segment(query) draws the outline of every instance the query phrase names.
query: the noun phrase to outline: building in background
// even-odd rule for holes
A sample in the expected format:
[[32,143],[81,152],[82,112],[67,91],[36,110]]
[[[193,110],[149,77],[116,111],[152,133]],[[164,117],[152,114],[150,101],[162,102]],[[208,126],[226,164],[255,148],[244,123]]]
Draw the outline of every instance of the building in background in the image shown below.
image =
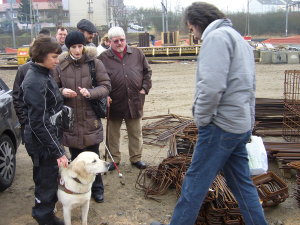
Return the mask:
[[[54,27],[60,25],[65,26],[69,26],[69,11],[68,6],[69,0],[31,0],[32,10],[32,18],[30,18],[30,11],[28,7],[27,11],[25,10],[21,11],[21,6],[22,0],[11,0],[3,0],[3,2],[0,6],[0,19],[1,27],[7,23],[11,23],[12,18],[20,30],[27,29],[31,29],[31,27],[36,27],[38,31],[42,27]],[[26,0],[28,5],[30,0]],[[11,5],[13,9],[11,14]],[[22,3],[25,4],[25,1]],[[12,1],[12,6],[11,2]]]
[[[286,0],[250,0],[249,3],[249,9],[250,13],[254,14],[257,13],[268,13],[272,12],[285,11],[286,9]],[[299,11],[299,4],[295,4],[289,8],[291,9],[289,10],[295,11]],[[298,2],[300,1],[294,1],[290,0],[289,4]]]
[[109,19],[108,14],[109,16],[108,7],[108,2],[112,0],[75,0],[69,0],[68,5],[69,3],[70,21],[70,26],[72,27],[76,27],[76,24],[82,19],[87,19],[91,21],[97,27],[109,25]]
[[[11,20],[14,20],[15,25],[21,30],[35,28],[38,30],[42,27],[54,27],[60,25],[68,27],[75,27],[80,19],[89,19],[96,27],[106,26],[111,27],[119,24],[115,17],[119,17],[122,16],[125,10],[125,6],[122,0],[31,0],[32,4],[32,22],[30,19],[30,15],[29,11],[25,13],[20,11],[21,3],[29,5],[30,0],[2,0],[2,4],[0,4],[0,29],[6,27],[11,30]],[[11,11],[11,5],[12,7],[12,14]]]

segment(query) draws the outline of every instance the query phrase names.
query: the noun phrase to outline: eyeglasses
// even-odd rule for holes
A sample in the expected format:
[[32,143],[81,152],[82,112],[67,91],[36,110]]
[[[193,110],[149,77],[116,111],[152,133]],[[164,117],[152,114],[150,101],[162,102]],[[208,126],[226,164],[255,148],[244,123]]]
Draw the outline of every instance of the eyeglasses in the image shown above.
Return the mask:
[[115,44],[118,44],[120,41],[122,43],[126,40],[124,39],[116,39],[118,40],[113,40],[114,45]]

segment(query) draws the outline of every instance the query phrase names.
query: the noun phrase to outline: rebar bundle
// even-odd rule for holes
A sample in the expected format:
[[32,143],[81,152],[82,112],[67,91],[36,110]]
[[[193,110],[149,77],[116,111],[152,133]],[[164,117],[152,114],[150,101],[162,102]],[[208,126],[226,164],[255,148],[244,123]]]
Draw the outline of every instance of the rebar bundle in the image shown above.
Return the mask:
[[293,161],[295,162],[288,163],[288,167],[289,166],[297,170],[296,179],[297,187],[295,188],[294,189],[293,197],[297,200],[298,206],[300,209],[300,161]]
[[292,168],[287,164],[289,163],[300,160],[300,143],[291,143],[271,142],[264,142],[265,147],[268,153],[269,158],[273,158],[277,159],[280,163],[279,169],[288,169]]
[[[165,159],[157,168],[153,167],[149,167],[145,170],[141,170],[136,182],[136,188],[144,191],[145,197],[155,199],[155,196],[161,195],[165,193],[169,187],[175,187],[176,189],[177,196],[179,196],[181,192],[181,188],[185,174],[191,162],[191,154],[183,154]],[[233,224],[244,224],[237,202],[227,185],[225,179],[222,175],[218,175],[215,179],[211,187],[208,192],[203,205],[200,211],[195,225]]]
[[169,114],[167,115],[161,115],[149,117],[144,117],[143,120],[155,120],[154,122],[144,125],[142,129],[143,134],[144,144],[154,145],[162,147],[166,146],[167,142],[169,138],[181,132],[186,127],[193,123],[192,119],[188,117],[185,117],[173,114]]
[[288,141],[292,141],[294,142],[299,141],[300,129],[300,71],[298,70],[286,70],[285,72],[284,91],[284,106],[283,129],[283,137]]
[[138,176],[136,183],[136,188],[144,191],[146,198],[152,198],[156,196],[164,194],[168,189],[171,186],[175,187],[178,186],[178,182],[181,182],[181,174],[185,173],[191,161],[191,155],[179,155],[175,157],[170,157],[163,160],[158,167],[149,167],[145,170],[141,170]]
[[281,99],[258,98],[257,99],[256,97],[255,114],[255,121],[256,121],[253,133],[254,134],[258,136],[282,136],[282,131],[283,113],[284,107],[283,100]]
[[[188,148],[191,153],[197,138],[198,131],[192,119],[193,118],[172,114],[162,115],[148,117],[144,117],[143,120],[147,120],[146,125],[143,126],[143,132],[144,144],[154,145],[164,147],[167,145],[167,141],[175,137],[177,149],[171,149],[171,151],[181,153],[181,152],[186,153]],[[256,123],[253,132],[254,135],[263,136],[282,136],[283,113],[284,107],[284,102],[282,99],[256,98],[255,117]]]

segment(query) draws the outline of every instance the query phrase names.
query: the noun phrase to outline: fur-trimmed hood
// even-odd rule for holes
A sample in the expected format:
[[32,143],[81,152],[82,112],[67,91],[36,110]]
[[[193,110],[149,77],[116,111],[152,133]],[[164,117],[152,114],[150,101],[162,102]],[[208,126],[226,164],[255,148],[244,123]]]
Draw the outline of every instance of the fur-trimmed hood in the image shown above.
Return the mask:
[[[97,57],[97,48],[92,46],[84,46],[84,53],[88,59],[92,59],[96,57]],[[58,58],[60,63],[64,61],[66,59],[67,59],[70,54],[70,52],[69,51],[65,51],[61,53]]]

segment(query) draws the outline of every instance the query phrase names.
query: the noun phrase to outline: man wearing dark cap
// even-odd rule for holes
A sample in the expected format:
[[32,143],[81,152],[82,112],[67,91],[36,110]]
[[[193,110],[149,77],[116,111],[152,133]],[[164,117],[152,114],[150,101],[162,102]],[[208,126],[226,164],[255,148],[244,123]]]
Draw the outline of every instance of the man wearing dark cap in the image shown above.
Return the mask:
[[79,31],[80,31],[84,34],[86,41],[86,46],[91,46],[96,47],[93,42],[92,42],[96,32],[97,32],[96,28],[92,22],[86,19],[82,19],[77,23],[77,27]]

